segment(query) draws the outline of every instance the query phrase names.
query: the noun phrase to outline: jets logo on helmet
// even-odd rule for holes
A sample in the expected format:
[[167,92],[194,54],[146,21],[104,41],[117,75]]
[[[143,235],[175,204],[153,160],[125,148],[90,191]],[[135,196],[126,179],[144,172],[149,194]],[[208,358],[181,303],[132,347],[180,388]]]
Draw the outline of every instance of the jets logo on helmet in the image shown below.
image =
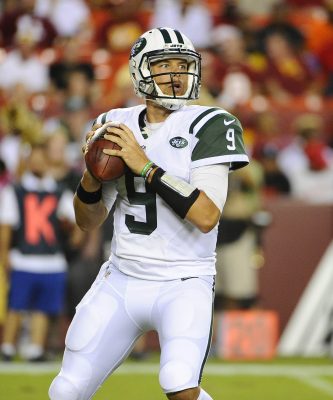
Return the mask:
[[146,45],[147,42],[145,38],[141,37],[135,42],[131,50],[130,56],[133,57],[134,57],[142,51]]
[[[180,108],[189,100],[198,99],[201,80],[201,58],[200,54],[196,52],[192,43],[184,34],[177,30],[169,28],[157,28],[144,33],[136,42],[133,46],[130,55],[129,65],[130,73],[136,94],[141,97],[151,100],[168,109],[172,110],[176,110]],[[187,89],[183,95],[176,95],[173,89],[173,95],[164,94],[155,81],[157,75],[153,75],[151,68],[152,63],[158,61],[171,58],[178,59],[185,59],[187,63],[187,72],[177,72],[177,74],[187,75]],[[173,85],[173,73],[167,73],[170,77],[171,84]]]

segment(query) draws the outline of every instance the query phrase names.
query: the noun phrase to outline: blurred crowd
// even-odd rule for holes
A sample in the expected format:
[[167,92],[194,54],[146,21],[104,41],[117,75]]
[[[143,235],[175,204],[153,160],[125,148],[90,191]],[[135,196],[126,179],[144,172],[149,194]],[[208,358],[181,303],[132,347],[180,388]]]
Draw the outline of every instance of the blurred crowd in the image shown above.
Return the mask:
[[[219,246],[225,246],[232,252],[224,251],[226,265],[234,259],[231,244],[247,236],[244,245],[245,259],[254,263],[261,263],[258,214],[271,199],[284,196],[314,203],[333,203],[333,0],[177,0],[3,0],[0,4],[0,193],[7,185],[20,183],[29,166],[29,158],[33,148],[42,144],[45,154],[43,174],[50,175],[61,187],[74,192],[84,166],[81,150],[86,134],[97,115],[107,109],[139,104],[140,99],[135,96],[128,71],[128,57],[130,49],[137,37],[151,27],[168,26],[179,29],[191,38],[196,48],[202,55],[202,86],[199,104],[225,108],[242,121],[247,149],[253,161],[245,172],[233,174],[230,190],[233,201],[225,212],[224,226],[231,234],[219,240]],[[63,251],[69,266],[69,283],[66,308],[69,318],[73,316],[75,306],[89,286],[101,261],[106,257],[112,232],[112,221],[100,232],[79,233],[70,219],[65,222]],[[245,287],[229,291],[235,278],[226,276],[220,288],[225,297],[237,297],[254,304],[257,293],[257,281],[250,276]],[[259,249],[255,258],[245,256],[254,248]],[[3,249],[0,264],[7,265]]]
[[[1,182],[16,179],[21,173],[20,162],[26,146],[43,140],[49,141],[50,154],[58,154],[63,160],[52,160],[78,172],[82,170],[81,144],[92,121],[102,110],[139,103],[139,99],[135,97],[127,68],[128,55],[132,44],[141,33],[154,26],[170,26],[180,29],[192,39],[196,48],[202,53],[202,77],[201,104],[223,107],[237,115],[243,123],[248,151],[261,163],[264,174],[264,188],[267,195],[282,193],[315,201],[333,201],[332,185],[325,185],[333,177],[331,172],[333,137],[332,131],[333,87],[333,0],[256,0],[256,8],[247,0],[47,0],[4,0],[0,10],[0,157],[7,168],[1,174]],[[314,196],[313,186],[319,183],[323,189]]]

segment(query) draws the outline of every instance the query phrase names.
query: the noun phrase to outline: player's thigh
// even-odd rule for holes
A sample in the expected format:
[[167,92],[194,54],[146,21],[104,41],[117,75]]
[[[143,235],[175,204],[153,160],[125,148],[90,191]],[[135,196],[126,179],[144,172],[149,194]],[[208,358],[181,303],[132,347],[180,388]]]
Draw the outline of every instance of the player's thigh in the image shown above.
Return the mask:
[[[77,308],[77,311],[67,333],[65,342],[66,346],[63,363],[58,382],[68,381],[78,392],[82,400],[89,399],[105,379],[127,356],[131,350],[137,337],[142,333],[137,326],[128,315],[123,298],[112,284],[112,279],[102,276],[92,287],[85,296]],[[57,387],[56,377],[52,391],[62,390]]]
[[203,278],[194,278],[181,281],[169,291],[161,296],[158,309],[159,311],[158,331],[161,348],[160,383],[163,389],[166,393],[175,392],[189,388],[198,386],[201,379],[202,370],[208,354],[211,338],[213,291],[214,281],[213,277],[207,277]]

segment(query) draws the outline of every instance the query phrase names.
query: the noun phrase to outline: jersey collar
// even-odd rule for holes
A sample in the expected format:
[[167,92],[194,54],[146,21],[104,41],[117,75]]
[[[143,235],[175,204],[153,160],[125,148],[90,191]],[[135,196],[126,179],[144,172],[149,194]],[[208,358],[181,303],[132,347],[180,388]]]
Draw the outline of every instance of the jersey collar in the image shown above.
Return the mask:
[[148,138],[148,136],[146,124],[145,119],[146,113],[146,109],[143,109],[140,113],[138,118],[138,122],[141,133],[143,138],[146,139]]

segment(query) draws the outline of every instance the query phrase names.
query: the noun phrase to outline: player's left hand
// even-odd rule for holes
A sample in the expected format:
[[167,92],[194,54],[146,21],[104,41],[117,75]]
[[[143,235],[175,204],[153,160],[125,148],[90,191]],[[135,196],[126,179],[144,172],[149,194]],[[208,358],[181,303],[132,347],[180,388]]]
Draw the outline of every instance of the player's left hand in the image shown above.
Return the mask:
[[85,143],[82,147],[81,149],[84,156],[86,154],[88,150],[88,146],[89,142],[94,134],[96,130],[102,126],[102,124],[95,124],[87,134],[86,133]]
[[120,123],[119,125],[115,126],[111,126],[106,129],[109,134],[104,135],[104,139],[110,140],[118,144],[121,148],[121,150],[105,149],[103,151],[104,153],[109,155],[121,157],[127,165],[135,174],[140,175],[140,173],[149,160],[137,141],[132,131],[124,124]]

